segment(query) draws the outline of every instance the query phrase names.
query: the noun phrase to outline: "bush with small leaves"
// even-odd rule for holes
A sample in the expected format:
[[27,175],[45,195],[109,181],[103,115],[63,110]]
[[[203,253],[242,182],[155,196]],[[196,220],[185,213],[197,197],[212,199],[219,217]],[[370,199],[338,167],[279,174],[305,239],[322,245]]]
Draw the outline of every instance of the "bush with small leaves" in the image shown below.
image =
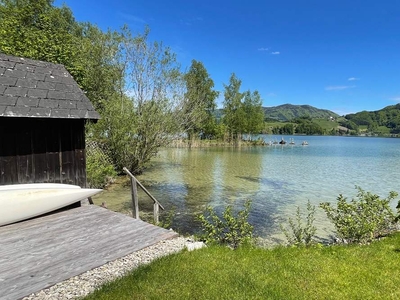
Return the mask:
[[395,192],[390,192],[387,198],[382,199],[378,195],[366,192],[356,185],[358,191],[356,199],[352,199],[349,203],[341,193],[337,199],[337,206],[333,207],[329,202],[320,203],[320,207],[326,212],[328,218],[334,225],[339,239],[347,243],[359,243],[364,244],[370,242],[379,237],[398,229],[395,225],[397,221],[394,213],[390,206],[390,202],[399,195]]
[[296,216],[294,220],[291,218],[288,219],[289,226],[287,228],[282,225],[280,227],[286,238],[289,246],[311,246],[314,242],[313,238],[316,232],[316,228],[313,224],[315,217],[314,218],[315,210],[315,206],[311,205],[310,201],[308,201],[307,206],[307,211],[308,213],[304,224],[303,224],[301,211],[299,206],[297,207]]
[[108,184],[114,180],[117,175],[112,164],[108,160],[106,154],[101,151],[93,151],[91,152],[87,152],[87,158],[86,162],[87,170],[87,180],[89,188],[104,188]]
[[228,205],[220,218],[215,211],[211,207],[207,207],[206,212],[198,216],[204,233],[200,238],[209,244],[215,243],[222,245],[227,245],[235,249],[244,244],[251,242],[253,231],[253,226],[248,221],[251,204],[251,200],[247,200],[244,205],[244,209],[238,212],[234,217],[232,205]]
[[173,223],[173,219],[176,214],[176,208],[171,208],[170,210],[161,212],[159,220],[159,221],[157,224],[154,220],[154,218],[150,219],[148,222],[157,226],[167,229],[171,229],[172,223]]

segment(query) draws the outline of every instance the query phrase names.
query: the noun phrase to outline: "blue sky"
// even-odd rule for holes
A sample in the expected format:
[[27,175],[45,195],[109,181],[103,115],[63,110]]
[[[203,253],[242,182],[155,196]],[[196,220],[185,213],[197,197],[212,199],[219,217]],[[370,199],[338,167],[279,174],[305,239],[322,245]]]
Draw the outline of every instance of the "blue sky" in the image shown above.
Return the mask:
[[[95,24],[104,30],[108,28],[117,30],[126,23],[133,32],[142,32],[145,25],[150,25],[151,39],[161,41],[176,53],[183,70],[187,70],[192,59],[201,60],[214,81],[216,90],[223,91],[223,84],[228,84],[232,71],[242,80],[242,90],[258,90],[262,97],[264,106],[274,106],[287,103],[296,104],[307,104],[317,107],[331,110],[341,115],[364,110],[372,111],[400,102],[400,0],[394,0],[329,0],[282,0],[278,1],[232,0],[204,0],[200,1],[180,0],[121,0],[56,0],[54,5],[59,6],[64,3],[71,8],[77,21],[87,21]],[[218,102],[222,102],[223,92]]]

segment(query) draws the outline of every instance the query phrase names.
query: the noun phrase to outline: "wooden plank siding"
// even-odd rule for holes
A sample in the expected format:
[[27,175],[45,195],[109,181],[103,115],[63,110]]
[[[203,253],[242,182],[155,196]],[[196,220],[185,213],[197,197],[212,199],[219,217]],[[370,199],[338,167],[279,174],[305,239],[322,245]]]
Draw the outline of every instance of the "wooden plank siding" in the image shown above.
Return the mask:
[[0,126],[0,183],[3,185],[8,183],[6,182],[18,182],[17,167],[17,163],[16,156],[12,154],[15,153],[16,145],[16,137],[11,131],[7,130],[6,126]]
[[86,187],[85,133],[84,130],[84,119],[55,119],[21,118],[5,117],[7,118],[0,118],[0,184],[33,183],[40,182],[74,184],[82,187]]
[[166,239],[177,237],[177,233],[144,222],[94,205],[77,208],[11,225],[0,227],[0,299],[18,299],[99,266],[147,247]]

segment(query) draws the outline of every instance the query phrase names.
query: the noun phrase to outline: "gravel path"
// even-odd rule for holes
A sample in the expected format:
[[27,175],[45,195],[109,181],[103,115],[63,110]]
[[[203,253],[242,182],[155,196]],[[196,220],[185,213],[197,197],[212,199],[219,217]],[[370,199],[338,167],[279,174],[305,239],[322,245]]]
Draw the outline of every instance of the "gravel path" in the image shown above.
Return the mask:
[[186,247],[190,251],[204,246],[202,244],[183,237],[179,237],[173,239],[162,241],[154,245],[131,254],[79,275],[71,278],[62,282],[24,298],[22,300],[54,300],[75,299],[90,294],[98,287],[105,283],[123,275],[129,271],[143,264],[146,264],[157,258],[181,251]]

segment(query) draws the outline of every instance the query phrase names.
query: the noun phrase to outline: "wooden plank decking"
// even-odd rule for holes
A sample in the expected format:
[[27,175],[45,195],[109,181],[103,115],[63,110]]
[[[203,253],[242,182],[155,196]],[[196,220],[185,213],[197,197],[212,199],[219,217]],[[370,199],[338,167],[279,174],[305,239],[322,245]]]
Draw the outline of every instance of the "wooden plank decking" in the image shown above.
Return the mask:
[[97,206],[91,205],[77,208],[11,225],[0,227],[0,299],[18,299],[99,266],[154,244],[162,240],[177,237],[176,233],[118,213],[113,212]]

